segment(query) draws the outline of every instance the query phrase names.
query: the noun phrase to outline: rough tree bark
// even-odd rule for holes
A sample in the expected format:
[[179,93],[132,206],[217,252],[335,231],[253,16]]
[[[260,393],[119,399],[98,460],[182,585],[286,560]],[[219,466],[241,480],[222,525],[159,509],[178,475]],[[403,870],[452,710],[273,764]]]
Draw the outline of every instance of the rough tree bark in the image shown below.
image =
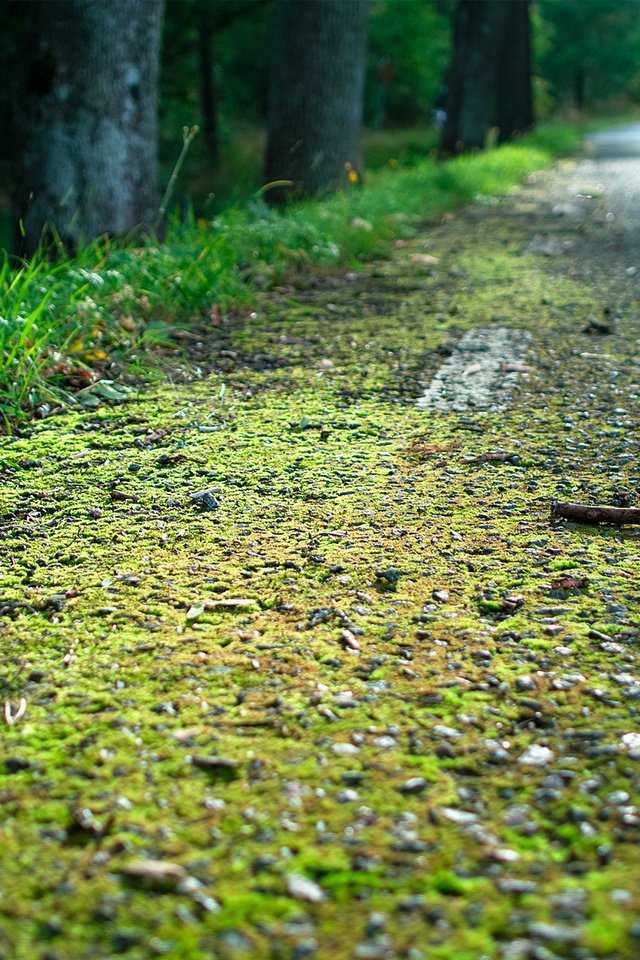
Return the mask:
[[123,234],[152,226],[157,216],[157,83],[163,0],[34,0],[26,6],[31,19],[20,82],[17,139],[17,164],[14,195],[16,213],[21,222],[21,252],[31,255],[43,238],[55,236],[70,250],[104,234]]
[[218,114],[218,101],[215,77],[214,56],[214,27],[212,13],[212,5],[204,0],[199,0],[196,8],[198,27],[198,53],[200,80],[200,99],[204,138],[210,160],[216,165],[219,161]]
[[626,507],[616,507],[601,505],[560,502],[552,505],[551,515],[553,519],[567,519],[594,524],[600,523],[616,525],[640,524],[640,508]]
[[471,149],[483,149],[491,130],[496,129],[498,138],[502,142],[520,134],[533,125],[529,12],[529,0],[460,0],[456,11],[452,60],[450,69],[447,117],[441,141],[441,154],[450,155]]
[[366,0],[277,0],[275,10],[273,53],[271,72],[266,170],[266,181],[291,180],[294,187],[271,189],[266,196],[272,202],[280,202],[289,197],[315,194],[347,182],[349,176],[361,172],[361,128],[367,28],[369,5]]
[[498,96],[496,125],[499,129],[498,141],[502,143],[516,138],[533,127],[534,119],[532,81],[532,59],[530,13],[530,0],[509,0],[498,77]]

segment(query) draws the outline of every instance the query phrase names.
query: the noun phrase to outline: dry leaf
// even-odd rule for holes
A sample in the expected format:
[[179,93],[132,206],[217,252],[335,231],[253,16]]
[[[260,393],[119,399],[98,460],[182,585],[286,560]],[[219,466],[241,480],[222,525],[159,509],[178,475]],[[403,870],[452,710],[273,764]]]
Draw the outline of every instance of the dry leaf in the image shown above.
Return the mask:
[[572,590],[582,589],[588,586],[589,580],[585,577],[564,576],[551,582],[551,586],[555,589]]
[[121,869],[121,873],[134,879],[146,881],[155,886],[172,888],[188,877],[184,867],[172,861],[139,859],[132,862]]
[[533,371],[533,367],[523,362],[515,362],[504,362],[500,364],[499,369],[504,372],[519,372],[524,373]]
[[204,605],[206,609],[225,608],[238,608],[252,606],[256,605],[257,601],[255,599],[243,598],[225,598],[218,600],[206,601]]
[[421,253],[413,253],[410,258],[411,262],[420,264],[424,266],[432,266],[436,265],[440,262],[438,258],[433,256],[429,254]]

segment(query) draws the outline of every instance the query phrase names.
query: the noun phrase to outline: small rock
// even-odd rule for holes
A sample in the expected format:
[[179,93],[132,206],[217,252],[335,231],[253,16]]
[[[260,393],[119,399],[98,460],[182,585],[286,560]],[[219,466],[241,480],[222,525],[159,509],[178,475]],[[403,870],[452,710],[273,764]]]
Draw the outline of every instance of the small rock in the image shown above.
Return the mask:
[[632,902],[633,898],[631,891],[624,889],[615,889],[611,891],[610,896],[613,902],[622,906],[626,906]]
[[295,873],[291,873],[285,876],[286,887],[288,894],[295,899],[307,901],[311,903],[318,903],[323,902],[326,898],[325,894],[321,887],[314,881],[301,874]]
[[344,742],[333,743],[331,747],[332,752],[338,756],[352,756],[359,753],[359,747],[351,743]]
[[353,957],[357,960],[384,960],[390,955],[390,942],[388,938],[384,936],[362,942],[356,946],[353,953]]
[[539,884],[534,882],[518,878],[502,878],[497,881],[498,888],[502,893],[509,894],[523,895],[536,892],[539,888]]
[[404,575],[402,571],[395,567],[391,567],[386,569],[378,569],[375,573],[375,578],[379,584],[384,585],[387,589],[391,589],[395,590],[400,579]]
[[318,942],[313,938],[308,938],[298,942],[293,949],[292,954],[292,960],[306,960],[306,958],[312,956],[318,952]]
[[508,848],[495,848],[489,851],[491,858],[498,863],[512,863],[517,862],[521,859],[521,855],[515,850]]
[[189,494],[196,507],[203,511],[211,511],[219,509],[220,504],[211,490],[208,489]]
[[345,771],[341,778],[343,782],[349,786],[359,786],[364,780],[364,774],[359,771]]
[[166,889],[177,888],[179,884],[187,879],[187,874],[183,866],[177,863],[170,861],[140,859],[124,866],[120,872],[126,876],[136,880],[144,881],[154,888]]
[[640,759],[640,733],[634,732],[622,735],[621,743],[629,752],[629,756],[633,759]]
[[462,825],[474,823],[478,821],[478,816],[471,812],[449,807],[444,807],[440,809],[442,815],[452,822]]
[[425,791],[429,785],[429,781],[423,777],[414,777],[407,780],[396,788],[401,793],[408,795],[419,794]]
[[345,628],[341,632],[341,638],[344,644],[347,648],[358,652],[361,648],[360,644],[356,637],[351,630]]
[[582,938],[582,927],[570,927],[565,925],[542,922],[532,922],[528,928],[529,935],[547,941],[562,943],[576,943]]
[[359,794],[355,789],[351,788],[346,788],[346,789],[339,791],[336,797],[337,802],[342,803],[356,802],[359,798]]
[[433,732],[438,735],[446,737],[449,739],[456,739],[461,737],[462,733],[456,729],[446,725],[440,724],[436,724],[433,729]]
[[373,745],[380,749],[392,749],[397,746],[397,742],[394,737],[385,735],[374,738]]
[[377,936],[383,932],[386,922],[386,915],[378,910],[370,914],[365,925],[365,934],[369,937]]
[[544,746],[535,744],[528,747],[516,761],[522,765],[539,766],[545,766],[553,760],[554,754],[552,750]]
[[613,792],[607,796],[607,800],[614,805],[619,806],[628,803],[630,799],[630,795],[627,791],[619,790]]
[[5,768],[8,774],[12,774],[32,769],[33,765],[29,760],[19,757],[10,757],[5,760]]
[[396,908],[399,913],[411,913],[420,911],[424,909],[428,899],[422,894],[414,894],[405,897],[398,901]]

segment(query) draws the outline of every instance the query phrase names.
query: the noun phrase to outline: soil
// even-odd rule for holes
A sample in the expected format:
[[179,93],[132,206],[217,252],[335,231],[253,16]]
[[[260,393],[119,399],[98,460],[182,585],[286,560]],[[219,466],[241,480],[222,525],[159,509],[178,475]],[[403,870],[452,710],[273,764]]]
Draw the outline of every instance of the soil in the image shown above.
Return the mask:
[[[637,159],[601,158],[558,167],[503,197],[446,216],[397,248],[394,258],[342,276],[299,277],[191,344],[191,362],[127,403],[45,420],[3,443],[1,504],[4,727],[1,772],[3,879],[0,901],[0,956],[12,960],[301,958],[443,960],[633,960],[640,952],[640,674],[638,670],[640,530],[551,520],[554,500],[634,507],[638,480],[640,169]],[[418,401],[469,331],[514,330],[528,352],[503,364],[511,386],[495,404],[438,410]],[[456,365],[462,382],[476,374]]]

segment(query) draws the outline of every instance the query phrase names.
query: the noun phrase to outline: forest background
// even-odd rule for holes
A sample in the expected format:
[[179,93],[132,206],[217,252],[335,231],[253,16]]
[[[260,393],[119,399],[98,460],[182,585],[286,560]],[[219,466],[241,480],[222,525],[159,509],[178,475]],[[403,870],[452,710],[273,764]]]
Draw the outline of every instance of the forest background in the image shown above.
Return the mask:
[[[212,214],[252,195],[263,183],[272,0],[168,0],[165,10],[161,62],[159,145],[162,185],[166,187],[181,147],[182,128],[200,127],[186,159],[177,196],[180,206],[194,205],[198,214]],[[451,53],[455,0],[376,0],[371,4],[364,106],[366,168],[416,163],[437,147],[438,133],[433,123],[433,109],[446,78]],[[534,102],[537,122],[559,115],[575,120],[575,111],[610,114],[628,110],[640,103],[640,4],[635,0],[538,0],[532,7]],[[10,129],[14,90],[14,52],[25,3],[1,0],[0,15],[5,26],[0,37],[0,126],[5,131]],[[8,208],[11,142],[7,136],[0,139],[0,246],[9,246]]]

